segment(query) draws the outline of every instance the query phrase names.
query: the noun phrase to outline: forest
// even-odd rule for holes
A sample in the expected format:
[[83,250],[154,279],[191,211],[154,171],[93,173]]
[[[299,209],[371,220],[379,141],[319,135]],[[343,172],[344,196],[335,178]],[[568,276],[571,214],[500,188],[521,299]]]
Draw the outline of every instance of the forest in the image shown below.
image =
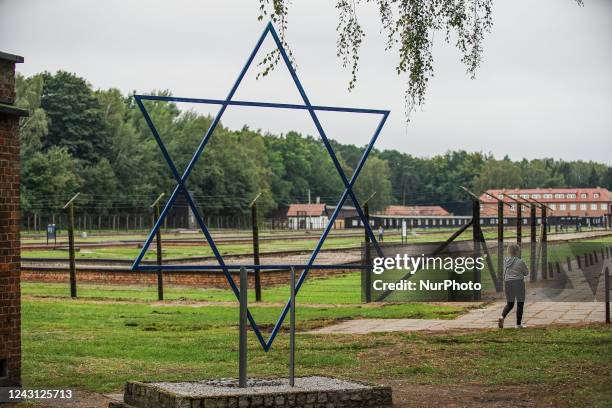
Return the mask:
[[[94,89],[86,80],[73,73],[59,71],[55,73],[45,72],[28,77],[17,75],[17,105],[31,114],[20,122],[22,170],[21,199],[24,216],[31,214],[56,214],[75,192],[81,191],[77,205],[91,215],[142,213],[160,193],[169,194],[176,184],[150,131],[132,97],[114,89]],[[343,184],[320,138],[291,131],[284,134],[272,134],[244,127],[236,131],[220,125],[216,130],[187,183],[188,190],[206,215],[246,215],[250,201],[260,192],[259,206],[267,215],[283,204],[317,200],[332,205],[336,204],[343,190]],[[391,204],[437,204],[458,213],[466,208],[466,195],[457,187],[464,184],[478,193],[489,188],[540,187],[587,187],[601,186],[612,190],[612,166],[588,161],[567,161],[551,158],[514,161],[507,157],[499,158],[484,152],[453,151],[430,157],[417,157],[395,150],[374,150],[353,188],[360,201],[376,192],[370,204],[374,211]],[[212,117],[181,109],[174,103],[147,101],[146,106],[179,171],[186,165],[211,122]],[[331,141],[346,174],[350,176],[365,147]],[[152,91],[151,94],[170,95],[169,91]]]

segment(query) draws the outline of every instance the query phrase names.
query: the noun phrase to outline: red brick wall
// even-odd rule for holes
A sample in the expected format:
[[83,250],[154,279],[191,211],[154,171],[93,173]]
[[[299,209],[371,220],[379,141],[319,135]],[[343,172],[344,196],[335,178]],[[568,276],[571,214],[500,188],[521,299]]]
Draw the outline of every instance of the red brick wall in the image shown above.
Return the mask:
[[[19,385],[21,381],[21,348],[20,325],[20,241],[19,182],[20,175],[18,125],[20,117],[0,112],[0,357],[8,366],[8,377],[0,378],[0,385]],[[12,104],[14,97],[14,62],[0,61],[0,102],[7,104]]]

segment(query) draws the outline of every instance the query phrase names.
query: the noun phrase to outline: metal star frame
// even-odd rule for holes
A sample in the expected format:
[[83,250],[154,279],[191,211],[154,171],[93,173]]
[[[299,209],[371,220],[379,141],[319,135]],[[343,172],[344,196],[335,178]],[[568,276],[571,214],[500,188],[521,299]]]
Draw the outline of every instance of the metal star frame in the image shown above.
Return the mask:
[[[319,265],[314,262],[338,215],[340,210],[348,197],[352,199],[359,216],[378,254],[383,256],[379,245],[352,189],[388,117],[390,111],[384,110],[321,106],[311,104],[298,78],[279,37],[272,23],[268,23],[225,100],[141,95],[134,95],[135,101],[160,148],[177,184],[132,266],[132,271],[156,271],[191,270],[200,271],[221,269],[235,295],[239,298],[239,290],[229,270],[237,270],[243,267],[252,270],[288,269],[292,267],[303,270],[296,284],[297,295],[311,268],[326,269],[356,268],[356,265]],[[208,142],[228,106],[232,105],[284,109],[295,109],[308,111],[344,185],[345,189],[315,248],[306,264],[258,265],[234,265],[225,263],[198,209],[185,184],[197,161],[203,153]],[[219,265],[177,265],[165,264],[161,266],[153,265],[141,265],[142,259],[180,192],[184,195],[200,228],[207,240]],[[182,175],[180,175],[143,103],[144,100],[175,102],[183,102],[221,105],[220,109],[202,139]],[[272,36],[284,63],[287,67],[304,103],[304,105],[232,100],[234,95],[268,34]],[[350,180],[346,177],[316,114],[317,111],[324,111],[358,113],[380,115],[381,119]],[[288,299],[268,339],[264,338],[250,311],[248,311],[248,320],[264,351],[269,351],[275,338],[278,333],[289,310],[290,304]]]

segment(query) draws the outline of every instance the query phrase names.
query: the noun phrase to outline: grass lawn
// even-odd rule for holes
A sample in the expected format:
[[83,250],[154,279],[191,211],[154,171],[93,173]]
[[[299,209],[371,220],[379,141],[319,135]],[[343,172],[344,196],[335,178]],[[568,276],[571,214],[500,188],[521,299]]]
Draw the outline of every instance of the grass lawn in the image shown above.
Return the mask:
[[[432,384],[442,387],[457,387],[479,384],[485,386],[521,386],[532,395],[547,395],[552,399],[551,406],[609,406],[612,396],[609,380],[612,376],[612,331],[601,324],[589,327],[483,331],[466,333],[415,334],[397,333],[362,335],[319,335],[299,333],[297,337],[297,375],[322,374],[385,383],[404,381],[415,385]],[[214,306],[164,305],[145,303],[122,303],[94,300],[42,299],[26,298],[23,302],[23,378],[25,387],[71,387],[103,392],[119,390],[126,380],[191,380],[215,377],[235,377],[237,373],[237,308],[233,306]],[[297,314],[300,331],[315,327],[333,320],[360,317],[410,317],[413,312],[427,316],[437,315],[448,316],[450,306],[419,304],[369,306],[350,305],[331,307],[299,307]],[[249,374],[253,376],[285,376],[288,359],[288,336],[281,331],[270,353],[264,353],[253,335],[249,334]],[[260,324],[269,325],[276,319],[279,307],[257,307],[252,309]]]
[[[361,304],[361,278],[359,272],[355,272],[329,279],[308,278],[298,294],[298,301],[307,304]],[[157,286],[125,285],[78,284],[78,296],[84,298],[124,300],[157,300]],[[180,287],[167,285],[164,289],[165,300],[218,301],[237,301],[228,284],[227,289]],[[22,282],[22,293],[27,296],[48,297],[70,297],[68,284],[56,283],[40,283]],[[289,284],[262,288],[262,299],[267,302],[286,302],[289,296]],[[248,293],[250,299],[255,299],[255,294],[252,290]]]
[[[523,330],[485,330],[460,333],[394,333],[359,335],[328,335],[305,333],[311,329],[348,319],[365,318],[455,318],[467,308],[448,304],[399,303],[360,304],[360,273],[354,272],[328,279],[308,279],[298,296],[297,375],[320,374],[391,384],[399,391],[413,387],[432,387],[449,392],[465,387],[502,388],[521,395],[512,398],[537,400],[548,406],[609,406],[612,396],[609,380],[612,376],[612,330],[605,326],[531,328]],[[235,377],[237,373],[237,306],[230,290],[167,286],[165,292],[168,303],[156,303],[156,288],[152,286],[132,286],[79,284],[79,300],[70,300],[68,284],[23,283],[23,378],[25,387],[68,387],[100,392],[118,391],[127,380],[193,380],[215,377]],[[265,377],[286,375],[288,359],[288,335],[282,330],[269,353],[264,353],[254,335],[249,333],[249,375]],[[250,305],[253,315],[264,332],[268,334],[290,292],[287,285],[263,289],[264,304]],[[611,241],[607,239],[558,245],[549,251],[552,260],[591,250]],[[489,287],[488,273],[483,273],[483,283]],[[524,251],[524,257],[529,261],[529,251]]]

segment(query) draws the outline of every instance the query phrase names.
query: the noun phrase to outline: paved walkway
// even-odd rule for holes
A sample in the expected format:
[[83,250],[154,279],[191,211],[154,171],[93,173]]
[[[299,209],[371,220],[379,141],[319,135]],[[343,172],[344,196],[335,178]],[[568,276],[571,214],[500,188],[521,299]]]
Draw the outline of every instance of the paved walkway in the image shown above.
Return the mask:
[[[612,259],[605,259],[594,265],[580,267],[575,259],[568,264],[564,263],[545,281],[540,280],[533,283],[527,282],[527,301],[522,322],[528,326],[547,326],[557,324],[567,324],[601,322],[605,321],[604,288],[604,268],[612,269]],[[426,331],[495,328],[505,302],[500,299],[483,308],[473,310],[453,320],[417,319],[361,319],[348,321],[335,325],[325,327],[312,331],[316,333],[361,334],[375,332],[408,331]],[[506,320],[506,327],[514,327],[515,323],[514,309]]]
[[[482,309],[475,309],[453,320],[415,319],[361,319],[348,321],[335,325],[329,326],[312,331],[312,333],[339,334],[362,334],[376,332],[409,331],[431,331],[465,329],[473,329],[496,328],[498,319],[504,306],[504,302],[495,302]],[[597,322],[604,322],[604,302],[561,302],[538,301],[526,303],[523,322],[528,326],[547,326],[553,324],[563,324]],[[514,311],[506,318],[506,327],[514,327],[515,321]]]

